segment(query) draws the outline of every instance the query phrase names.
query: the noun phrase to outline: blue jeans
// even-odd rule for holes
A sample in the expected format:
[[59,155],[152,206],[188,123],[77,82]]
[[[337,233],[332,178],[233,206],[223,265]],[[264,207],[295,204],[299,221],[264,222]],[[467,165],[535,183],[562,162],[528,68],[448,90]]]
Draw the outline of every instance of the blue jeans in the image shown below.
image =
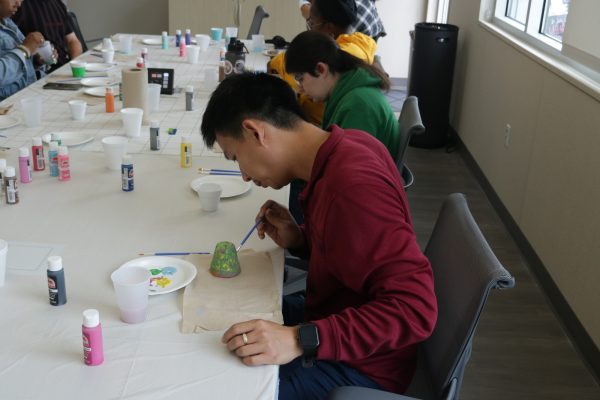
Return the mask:
[[[303,368],[300,357],[287,364],[280,366],[279,376],[280,380],[279,387],[279,400],[316,400],[325,399],[331,390],[340,386],[358,386],[379,389],[383,388],[365,375],[341,362],[317,360],[312,368]],[[293,294],[283,297],[283,312],[285,325],[295,325],[303,321],[304,299],[303,294]]]

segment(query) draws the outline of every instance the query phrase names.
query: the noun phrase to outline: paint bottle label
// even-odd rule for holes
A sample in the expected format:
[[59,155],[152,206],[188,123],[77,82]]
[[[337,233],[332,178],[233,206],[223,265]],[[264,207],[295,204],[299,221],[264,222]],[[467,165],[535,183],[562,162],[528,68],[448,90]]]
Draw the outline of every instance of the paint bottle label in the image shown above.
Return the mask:
[[59,172],[58,169],[58,151],[49,151],[49,166],[50,176],[57,177]]
[[19,201],[19,196],[16,178],[5,177],[4,181],[6,196],[6,200],[7,204],[17,204]]
[[124,164],[121,166],[122,178],[122,190],[127,192],[135,190],[134,189],[134,176],[133,165],[131,164]]
[[70,180],[71,176],[70,175],[70,164],[69,157],[67,156],[65,157],[59,156],[58,159],[59,181],[66,181]]
[[41,171],[45,169],[45,163],[43,151],[43,147],[39,146],[35,146],[31,149],[33,149],[34,165],[34,170],[37,171]]

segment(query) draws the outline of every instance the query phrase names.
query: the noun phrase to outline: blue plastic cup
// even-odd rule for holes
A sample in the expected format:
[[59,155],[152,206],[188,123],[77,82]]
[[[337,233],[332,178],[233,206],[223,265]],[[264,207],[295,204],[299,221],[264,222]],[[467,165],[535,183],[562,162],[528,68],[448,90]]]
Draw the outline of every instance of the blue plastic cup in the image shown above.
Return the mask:
[[222,37],[223,31],[223,29],[221,28],[211,28],[210,32],[211,36],[211,39],[214,41],[220,41]]

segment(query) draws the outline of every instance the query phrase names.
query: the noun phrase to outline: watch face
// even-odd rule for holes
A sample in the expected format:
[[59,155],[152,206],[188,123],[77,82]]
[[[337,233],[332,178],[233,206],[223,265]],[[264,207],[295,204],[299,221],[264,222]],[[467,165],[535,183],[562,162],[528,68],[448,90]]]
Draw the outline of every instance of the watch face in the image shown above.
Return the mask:
[[319,345],[319,340],[318,331],[316,325],[312,324],[304,324],[299,327],[299,337],[300,343],[302,347],[305,351],[308,350],[315,350]]

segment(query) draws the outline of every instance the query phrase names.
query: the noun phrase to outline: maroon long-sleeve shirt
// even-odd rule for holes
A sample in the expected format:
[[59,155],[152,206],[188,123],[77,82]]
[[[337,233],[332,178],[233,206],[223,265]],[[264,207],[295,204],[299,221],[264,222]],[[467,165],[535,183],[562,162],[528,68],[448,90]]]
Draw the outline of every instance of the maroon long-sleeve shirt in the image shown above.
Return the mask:
[[388,390],[400,393],[406,389],[414,374],[417,345],[431,335],[437,316],[437,305],[433,288],[433,277],[430,264],[416,242],[405,194],[400,176],[386,148],[369,134],[355,130],[344,130],[334,125],[328,138],[318,151],[310,179],[300,196],[305,218],[304,232],[309,256],[305,318],[317,325],[320,338],[317,359],[342,361],[365,374]]

